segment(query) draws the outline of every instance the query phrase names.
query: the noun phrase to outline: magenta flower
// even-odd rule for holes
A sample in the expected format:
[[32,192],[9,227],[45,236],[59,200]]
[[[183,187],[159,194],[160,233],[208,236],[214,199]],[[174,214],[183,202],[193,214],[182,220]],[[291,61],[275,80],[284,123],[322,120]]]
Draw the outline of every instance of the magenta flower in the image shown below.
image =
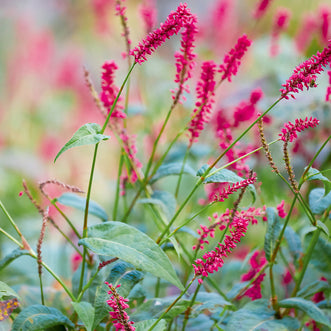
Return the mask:
[[278,40],[281,32],[287,29],[289,22],[291,14],[289,10],[285,8],[279,8],[275,16],[271,38],[271,56],[276,56],[278,53],[279,46],[278,45]]
[[297,138],[297,132],[300,132],[310,127],[314,128],[315,127],[319,124],[319,120],[316,118],[310,118],[306,117],[303,121],[303,119],[296,119],[294,124],[290,122],[284,124],[284,128],[280,131],[283,133],[279,134],[281,141],[282,139],[285,143],[287,141],[291,142]]
[[[109,112],[114,102],[119,90],[117,86],[115,85],[114,81],[115,71],[119,68],[114,61],[107,61],[103,64],[102,69],[103,69],[101,79],[101,88],[102,90],[100,94],[100,99],[105,107]],[[122,108],[117,101],[116,106],[111,116],[111,117],[116,118],[124,118],[127,116],[120,110],[124,108]]]
[[327,6],[321,6],[319,14],[319,18],[318,18],[321,23],[321,38],[323,42],[323,43],[327,44],[328,43],[328,39],[330,36],[330,28],[331,12],[331,8]]
[[325,101],[327,102],[330,101],[331,103],[331,69],[329,72],[328,70],[329,82],[329,86],[327,88],[326,97]]
[[216,70],[216,64],[212,61],[205,61],[202,65],[202,70],[200,80],[197,85],[196,90],[198,100],[195,105],[196,107],[193,112],[192,119],[188,130],[190,133],[190,144],[196,141],[204,127],[204,123],[209,122],[209,115],[214,101],[213,97],[216,84],[214,77]]
[[260,19],[263,16],[271,2],[271,0],[259,0],[259,2],[256,7],[253,13],[253,17],[256,19]]
[[284,205],[285,203],[283,199],[280,204],[276,207],[278,212],[278,216],[281,218],[285,218],[287,215],[287,214],[284,209]]
[[122,297],[117,293],[116,288],[120,287],[120,284],[115,287],[107,282],[104,283],[109,287],[110,291],[107,293],[111,295],[111,299],[107,300],[107,304],[114,310],[110,312],[111,319],[112,317],[112,322],[114,326],[116,331],[134,331],[135,327],[131,326],[135,323],[129,320],[129,316],[124,310],[130,307],[127,303],[129,300]]
[[140,6],[139,11],[144,23],[146,32],[149,33],[154,29],[156,22],[157,18],[157,14],[155,0],[145,0]]
[[176,11],[171,12],[165,22],[161,24],[159,28],[148,34],[148,36],[129,53],[135,57],[135,62],[141,64],[147,60],[146,56],[151,54],[161,45],[168,39],[175,34],[177,35],[181,29],[188,24],[189,24],[192,17],[192,15],[189,9],[187,9],[187,4],[180,4]]
[[317,28],[317,22],[315,16],[310,13],[309,13],[304,16],[298,30],[295,40],[296,46],[299,52],[303,52],[306,50],[310,43],[313,38],[314,33]]
[[240,182],[234,183],[231,185],[229,185],[225,190],[223,187],[222,191],[217,194],[214,195],[214,200],[212,201],[222,202],[226,199],[232,194],[243,188],[247,187],[247,186],[256,182],[256,174],[255,174],[250,178],[246,179]]
[[331,61],[331,41],[330,39],[328,46],[324,48],[322,52],[316,52],[318,53],[295,68],[294,72],[290,78],[286,82],[280,90],[282,98],[288,99],[289,95],[295,99],[294,95],[289,93],[297,93],[305,87],[307,88],[307,90],[311,87],[316,87],[316,83],[317,75],[324,71],[323,67],[326,67]]
[[221,80],[229,79],[227,80],[231,83],[231,75],[235,76],[237,74],[238,68],[241,62],[240,61],[246,52],[248,48],[251,44],[251,42],[247,37],[245,34],[239,38],[237,42],[237,43],[233,49],[231,49],[229,53],[225,55],[223,62],[224,63],[220,65],[218,72],[223,73]]
[[[241,281],[248,281],[255,277],[255,276],[263,267],[267,262],[266,258],[265,258],[263,252],[261,255],[259,251],[256,251],[252,256],[250,260],[251,269],[245,274],[241,276]],[[262,298],[261,289],[261,283],[262,283],[266,273],[262,273],[262,274],[258,276],[256,280],[252,283],[250,288],[243,294],[243,296],[247,296],[251,298],[252,301],[255,300]]]
[[[248,224],[248,220],[241,218],[234,217],[234,218],[231,224],[229,223],[230,235],[226,235],[224,240],[224,244],[218,243],[219,247],[215,247],[215,250],[208,252],[203,255],[202,259],[196,259],[193,265],[195,277],[202,276],[206,277],[216,271],[223,266],[224,262],[223,258],[228,256],[228,254],[232,252],[232,249],[236,247],[236,245],[246,233]],[[200,283],[204,282],[200,277],[199,282]]]

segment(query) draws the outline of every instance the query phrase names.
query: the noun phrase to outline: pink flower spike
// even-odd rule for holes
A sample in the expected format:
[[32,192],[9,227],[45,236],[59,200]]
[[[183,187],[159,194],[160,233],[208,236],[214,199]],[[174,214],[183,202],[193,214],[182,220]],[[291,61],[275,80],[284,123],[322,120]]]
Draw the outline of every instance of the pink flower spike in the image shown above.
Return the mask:
[[318,52],[309,59],[304,62],[295,68],[294,72],[290,78],[286,82],[280,90],[282,98],[288,99],[290,94],[291,98],[295,98],[292,93],[297,93],[305,87],[307,88],[307,90],[311,87],[315,87],[317,86],[315,82],[317,78],[317,74],[319,74],[324,71],[323,67],[325,67],[329,65],[331,61],[331,41],[330,39],[328,46],[324,48],[322,52]]
[[124,331],[122,330],[134,331],[135,327],[131,326],[135,323],[129,320],[129,316],[124,310],[130,307],[127,303],[129,300],[122,297],[117,293],[116,288],[120,287],[120,284],[115,287],[107,282],[104,283],[109,286],[110,291],[107,293],[111,295],[111,297],[106,303],[114,310],[109,312],[110,315],[113,320],[112,321],[116,331]]
[[279,134],[281,140],[291,142],[297,138],[297,132],[300,132],[310,127],[314,128],[315,127],[319,124],[319,120],[316,118],[312,118],[312,116],[309,120],[307,116],[304,120],[302,119],[296,119],[294,124],[290,122],[284,124],[284,128],[280,131],[283,133]]
[[155,0],[145,0],[140,6],[139,11],[144,23],[146,32],[147,34],[151,32],[154,28],[156,24],[157,17],[157,13]]
[[201,132],[204,128],[204,123],[209,122],[209,117],[214,101],[213,97],[216,84],[214,77],[216,70],[216,64],[212,61],[205,61],[202,65],[202,70],[200,80],[197,84],[196,90],[197,96],[198,101],[196,102],[192,117],[194,118],[190,121],[190,126],[188,130],[190,133],[190,144],[196,141],[200,135]]
[[253,13],[253,17],[258,20],[259,19],[264,15],[267,9],[271,2],[271,0],[259,0],[259,2],[256,7]]
[[296,47],[299,52],[304,52],[307,48],[311,42],[312,38],[313,40],[313,35],[317,28],[317,23],[316,19],[314,15],[309,13],[304,16],[300,25],[295,39]]
[[330,26],[331,26],[330,22],[331,18],[331,8],[327,6],[321,6],[321,7],[319,10],[319,18],[318,18],[321,23],[320,31],[322,42],[326,44],[328,43],[328,40],[331,36]]
[[151,54],[161,45],[168,39],[175,34],[177,35],[181,29],[183,27],[190,22],[192,15],[189,9],[187,9],[187,4],[180,4],[176,11],[170,13],[168,17],[165,22],[161,24],[159,28],[148,34],[146,38],[133,49],[129,54],[135,56],[135,62],[141,64],[147,60],[146,56]]
[[231,75],[235,76],[237,74],[238,68],[241,62],[240,61],[246,52],[248,48],[251,44],[251,40],[249,40],[245,34],[239,38],[236,45],[235,45],[233,49],[231,49],[229,53],[225,55],[223,62],[224,63],[220,65],[218,72],[223,73],[221,80],[224,81],[222,80],[228,79],[229,82],[231,82]]
[[331,69],[329,72],[328,70],[329,82],[329,86],[327,88],[326,96],[325,101],[328,102],[328,101],[331,102]]
[[284,209],[284,205],[285,203],[283,199],[279,205],[277,205],[278,216],[281,218],[285,218],[287,215],[287,214]]

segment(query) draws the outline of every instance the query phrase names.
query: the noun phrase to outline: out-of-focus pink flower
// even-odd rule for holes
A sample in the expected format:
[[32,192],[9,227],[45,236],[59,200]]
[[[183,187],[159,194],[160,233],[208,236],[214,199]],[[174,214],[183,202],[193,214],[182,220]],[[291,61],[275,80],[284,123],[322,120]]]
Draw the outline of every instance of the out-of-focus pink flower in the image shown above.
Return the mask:
[[157,19],[157,11],[156,7],[155,0],[145,0],[140,4],[139,8],[139,12],[143,20],[145,28],[146,33],[149,34],[155,27]]
[[324,100],[329,101],[331,102],[331,69],[329,72],[328,70],[329,82],[329,86],[327,88],[326,95],[326,99]]
[[73,271],[76,271],[78,267],[82,260],[82,256],[76,252],[77,253],[74,253],[71,257],[71,266]]
[[271,0],[259,0],[253,13],[253,17],[256,19],[260,19],[265,13],[267,9],[271,2]]
[[[315,293],[312,299],[313,302],[317,303],[322,301],[325,300],[325,296],[323,291],[321,291],[316,293]],[[323,281],[328,282],[326,278],[325,277],[321,277],[320,280]]]
[[284,205],[285,203],[283,199],[279,205],[277,205],[278,216],[281,218],[285,218],[287,215],[287,214],[284,209]]
[[297,132],[300,132],[310,127],[314,128],[315,127],[319,124],[319,120],[316,118],[310,118],[306,117],[303,121],[303,119],[296,119],[294,124],[290,122],[284,124],[284,128],[282,128],[281,132],[283,133],[279,134],[281,140],[291,142],[297,138]]
[[[115,71],[119,68],[114,61],[106,61],[102,67],[103,71],[102,72],[102,79],[101,86],[102,90],[100,94],[100,99],[103,103],[108,112],[110,111],[112,107],[119,90],[117,86],[115,85],[114,81]],[[124,108],[120,106],[118,101],[112,113],[111,117],[116,118],[124,118],[127,116],[120,110]]]
[[[263,267],[267,262],[263,252],[256,251],[252,256],[250,260],[251,269],[245,274],[241,276],[241,281],[248,281],[255,277],[255,276]],[[262,298],[261,289],[261,283],[262,283],[266,273],[262,273],[262,274],[258,276],[256,280],[252,283],[250,287],[243,295],[243,296],[247,296],[251,298],[252,301],[255,300]]]
[[313,37],[313,35],[317,28],[317,21],[314,15],[310,13],[309,13],[305,15],[304,16],[300,25],[299,24],[299,29],[296,35],[295,40],[296,47],[299,52],[303,52],[306,50],[310,43]]
[[240,122],[244,122],[249,120],[254,116],[257,102],[263,97],[263,93],[261,89],[257,88],[258,89],[253,90],[250,96],[250,100],[248,102],[246,101],[241,102],[236,108],[233,115],[234,117],[234,122],[233,126],[236,127],[238,126]]
[[279,8],[281,9],[278,9],[275,15],[274,20],[271,36],[271,46],[270,50],[271,56],[275,56],[278,54],[279,50],[278,40],[279,40],[280,33],[286,30],[288,26],[291,15],[291,13],[288,9],[284,8]]
[[307,90],[311,87],[315,87],[316,85],[317,74],[319,74],[324,71],[323,67],[325,67],[330,64],[331,60],[331,41],[330,39],[328,46],[324,48],[322,52],[318,52],[309,59],[304,62],[295,68],[294,72],[290,78],[286,82],[280,90],[282,98],[288,99],[289,95],[295,99],[295,96],[291,93],[297,93],[305,87],[307,88]]
[[229,53],[225,55],[223,62],[224,63],[220,65],[218,72],[222,73],[221,81],[222,80],[228,79],[228,81],[231,82],[231,77],[236,75],[242,58],[251,44],[251,40],[249,40],[245,34],[239,38],[236,45],[231,49]]
[[136,327],[133,327],[134,322],[129,320],[129,317],[125,310],[130,307],[127,303],[129,300],[122,297],[117,293],[116,288],[119,288],[121,286],[120,284],[115,287],[111,284],[107,282],[104,283],[109,286],[110,291],[107,293],[111,295],[111,297],[107,302],[107,303],[113,311],[110,311],[109,313],[112,319],[113,326],[114,326],[116,331],[134,331]]
[[216,64],[212,61],[204,61],[201,68],[202,69],[200,79],[198,82],[196,89],[197,96],[197,100],[190,124],[188,131],[190,132],[190,144],[196,141],[200,135],[201,132],[204,128],[204,123],[209,122],[209,117],[214,101],[214,92],[216,84],[214,76],[216,71]]
[[161,45],[168,39],[175,34],[178,34],[182,27],[183,27],[190,23],[192,15],[186,4],[180,4],[176,11],[171,12],[164,23],[161,24],[159,28],[155,30],[148,34],[148,36],[129,53],[135,57],[135,62],[141,64],[147,60],[146,56],[151,54]]
[[331,7],[324,5],[320,7],[319,12],[319,19],[317,19],[321,22],[320,29],[320,33],[321,39],[324,44],[328,44],[328,40],[329,40],[331,36],[330,33],[331,33],[330,29],[331,23],[330,25],[331,17]]
[[94,13],[96,22],[96,27],[98,32],[103,34],[111,32],[110,31],[108,20],[108,15],[113,7],[114,0],[92,0],[91,5],[92,5],[92,9]]

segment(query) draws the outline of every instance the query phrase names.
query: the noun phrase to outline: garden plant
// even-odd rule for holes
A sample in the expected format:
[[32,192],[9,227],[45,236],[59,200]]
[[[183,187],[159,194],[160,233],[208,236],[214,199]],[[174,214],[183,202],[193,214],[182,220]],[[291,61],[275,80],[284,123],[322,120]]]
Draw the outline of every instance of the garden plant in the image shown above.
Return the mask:
[[[70,51],[59,69],[49,59],[53,51],[49,39],[41,37],[35,49],[21,52],[11,68],[28,64],[31,69],[29,79],[37,83],[43,64],[49,73],[41,78],[46,82],[52,73],[57,73],[52,92],[41,89],[28,94],[29,86],[8,78],[7,83],[15,86],[5,101],[14,109],[23,108],[29,95],[31,109],[15,117],[1,116],[8,138],[2,137],[1,178],[8,175],[3,160],[8,159],[24,168],[33,168],[28,159],[15,158],[5,149],[20,133],[35,144],[42,142],[40,156],[52,168],[65,169],[60,178],[46,178],[41,174],[23,176],[24,172],[9,175],[16,184],[0,195],[0,330],[137,330],[330,330],[331,245],[329,239],[331,212],[331,114],[331,7],[329,3],[305,1],[305,9],[302,4],[268,0],[244,1],[216,0],[197,5],[195,1],[179,3],[161,19],[156,1],[93,0],[67,4],[63,15],[84,14],[93,19],[95,31],[112,45],[101,67],[79,66]],[[74,101],[67,94],[70,89],[83,111],[72,116],[62,110]],[[52,105],[37,111],[40,94],[52,98]],[[196,15],[190,4],[202,10]]]

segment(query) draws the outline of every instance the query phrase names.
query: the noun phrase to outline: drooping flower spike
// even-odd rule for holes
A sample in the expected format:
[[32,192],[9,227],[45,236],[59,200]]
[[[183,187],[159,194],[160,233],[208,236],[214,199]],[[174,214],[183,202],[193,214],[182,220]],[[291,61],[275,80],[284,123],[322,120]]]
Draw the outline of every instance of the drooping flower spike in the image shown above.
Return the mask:
[[259,0],[258,4],[257,4],[255,9],[253,13],[253,17],[256,19],[260,19],[265,13],[271,2],[271,0]]

